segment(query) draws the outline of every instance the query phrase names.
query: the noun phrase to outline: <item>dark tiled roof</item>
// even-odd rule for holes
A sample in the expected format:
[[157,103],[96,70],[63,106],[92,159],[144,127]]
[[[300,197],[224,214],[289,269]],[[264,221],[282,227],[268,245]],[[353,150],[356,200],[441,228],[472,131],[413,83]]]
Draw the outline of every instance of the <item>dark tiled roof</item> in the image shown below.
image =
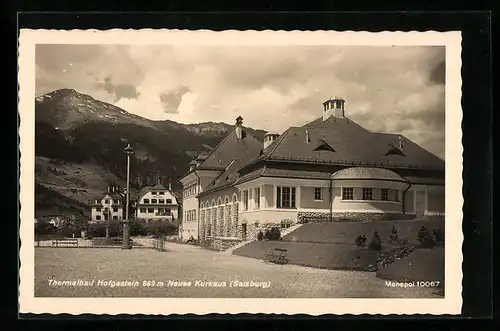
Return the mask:
[[348,168],[342,169],[334,173],[330,178],[334,180],[345,179],[372,179],[383,180],[398,181],[407,182],[406,180],[396,173],[390,170],[381,168],[352,167]]
[[232,162],[239,153],[244,152],[248,149],[253,150],[257,145],[260,151],[262,148],[262,143],[258,141],[244,130],[242,132],[243,138],[238,140],[236,134],[233,130],[208,154],[206,158],[196,169],[216,169],[225,170],[228,165]]
[[197,169],[203,169],[206,167],[225,166],[222,173],[212,182],[208,185],[200,195],[231,185],[238,179],[238,170],[250,162],[256,159],[260,154],[262,150],[262,143],[249,134],[245,134],[243,139],[239,140],[233,131],[224,139],[208,157],[205,162],[200,165]]
[[101,195],[103,196],[97,199],[98,200],[99,200],[105,197],[105,196],[109,196],[113,199],[122,199],[123,197],[122,195],[117,192],[105,192]]
[[[402,151],[404,155],[386,155],[389,150],[398,144],[398,134],[371,133],[348,118],[336,118],[332,116],[325,121],[320,118],[302,127],[292,127],[279,137],[273,144],[265,150],[263,155],[252,163],[265,159],[273,161],[317,163],[331,164],[382,167],[444,170],[444,161],[406,138],[403,139],[404,143]],[[334,151],[321,150],[315,151],[314,149],[320,141],[326,142]],[[309,133],[310,141],[308,144],[305,139],[306,129]]]
[[[159,190],[167,190],[161,183],[157,183],[154,185],[150,186],[146,186],[140,189],[139,195],[139,199],[140,198],[148,192],[150,191]],[[172,191],[171,193],[173,194]]]
[[408,177],[404,177],[412,184],[431,185],[445,185],[445,178],[432,178],[418,177],[414,177],[406,176]]

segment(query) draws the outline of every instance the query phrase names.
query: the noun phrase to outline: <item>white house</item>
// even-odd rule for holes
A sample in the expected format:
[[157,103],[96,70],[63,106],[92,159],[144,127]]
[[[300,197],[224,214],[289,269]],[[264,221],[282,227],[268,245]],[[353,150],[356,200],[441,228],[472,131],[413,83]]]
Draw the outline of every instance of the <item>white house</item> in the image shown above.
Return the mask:
[[140,190],[136,211],[136,218],[139,220],[143,220],[147,222],[158,220],[178,221],[179,217],[179,211],[180,207],[177,199],[175,195],[172,191],[170,184],[168,189],[166,188],[158,181],[158,183],[152,186],[146,186]]

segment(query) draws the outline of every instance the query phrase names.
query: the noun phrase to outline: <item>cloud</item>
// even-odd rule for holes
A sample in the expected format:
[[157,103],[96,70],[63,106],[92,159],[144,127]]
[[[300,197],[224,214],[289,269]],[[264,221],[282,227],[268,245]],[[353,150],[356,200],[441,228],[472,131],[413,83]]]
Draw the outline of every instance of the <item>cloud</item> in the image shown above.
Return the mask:
[[168,92],[164,92],[160,93],[159,98],[164,107],[166,113],[178,113],[178,108],[182,101],[183,96],[187,93],[192,91],[186,86],[180,86],[173,90]]
[[113,103],[132,113],[155,120],[168,119],[185,123],[192,123],[208,121],[232,123],[239,114],[243,117],[246,126],[281,132],[289,127],[302,125],[322,115],[322,102],[335,94],[346,99],[346,115],[370,130],[405,134],[409,138],[438,154],[444,153],[444,85],[445,47],[301,46],[237,46],[175,46],[58,45],[38,45],[36,49],[36,90],[37,96],[58,88],[72,88],[101,100]]
[[98,87],[102,88],[107,91],[107,92],[116,96],[115,102],[121,99],[121,98],[136,99],[139,97],[140,93],[138,93],[134,85],[128,84],[116,84],[116,85],[112,83],[112,78],[108,76],[104,79],[104,83],[97,84]]

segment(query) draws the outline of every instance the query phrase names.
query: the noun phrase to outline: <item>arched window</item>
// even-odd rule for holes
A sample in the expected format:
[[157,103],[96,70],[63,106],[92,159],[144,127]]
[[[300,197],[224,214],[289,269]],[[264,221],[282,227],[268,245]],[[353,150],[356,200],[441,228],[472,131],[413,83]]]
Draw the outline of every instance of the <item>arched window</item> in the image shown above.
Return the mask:
[[233,194],[232,202],[234,203],[238,201],[237,194],[235,194],[237,193]]
[[222,205],[222,200],[219,196],[217,203],[218,206]]
[[229,200],[228,196],[225,196],[224,203],[226,206],[229,202]]
[[200,205],[200,209],[203,209],[204,207],[203,201]]

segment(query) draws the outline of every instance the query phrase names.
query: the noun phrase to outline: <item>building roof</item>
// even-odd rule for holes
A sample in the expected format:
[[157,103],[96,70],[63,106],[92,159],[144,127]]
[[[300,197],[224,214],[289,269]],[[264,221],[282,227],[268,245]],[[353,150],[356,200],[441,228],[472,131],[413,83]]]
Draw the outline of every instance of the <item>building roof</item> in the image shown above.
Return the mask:
[[236,156],[243,152],[246,152],[246,149],[254,150],[257,148],[262,150],[262,143],[249,134],[244,129],[242,132],[242,139],[237,139],[236,133],[233,130],[207,155],[205,160],[196,169],[216,169],[225,170],[228,165],[234,160]]
[[[346,117],[338,118],[332,116],[324,121],[320,117],[302,127],[292,127],[274,141],[254,163],[265,160],[267,161],[298,162],[328,164],[382,167],[444,170],[444,161],[407,138],[403,137],[403,149],[398,148],[400,134],[372,133]],[[306,141],[306,129],[309,135],[309,142]],[[395,150],[399,153],[389,152]]]
[[197,169],[202,169],[212,167],[218,167],[225,166],[222,170],[223,172],[213,181],[206,186],[200,195],[229,186],[236,182],[239,176],[238,171],[247,164],[257,158],[262,153],[262,143],[248,133],[244,134],[243,139],[239,140],[233,130],[227,137],[226,137]]
[[406,180],[396,173],[390,170],[381,168],[354,167],[353,167],[349,168],[342,169],[334,173],[331,177],[332,180],[357,179],[363,179],[384,180],[395,181],[408,182]]
[[172,191],[166,188],[159,182],[154,185],[150,186],[146,186],[140,189],[138,198],[139,200],[147,193],[151,191],[158,190],[169,191],[177,200],[179,199],[177,195]]
[[122,199],[123,197],[124,196],[117,192],[106,192],[102,193],[102,198],[99,199],[101,199],[106,196],[110,196],[113,199]]

